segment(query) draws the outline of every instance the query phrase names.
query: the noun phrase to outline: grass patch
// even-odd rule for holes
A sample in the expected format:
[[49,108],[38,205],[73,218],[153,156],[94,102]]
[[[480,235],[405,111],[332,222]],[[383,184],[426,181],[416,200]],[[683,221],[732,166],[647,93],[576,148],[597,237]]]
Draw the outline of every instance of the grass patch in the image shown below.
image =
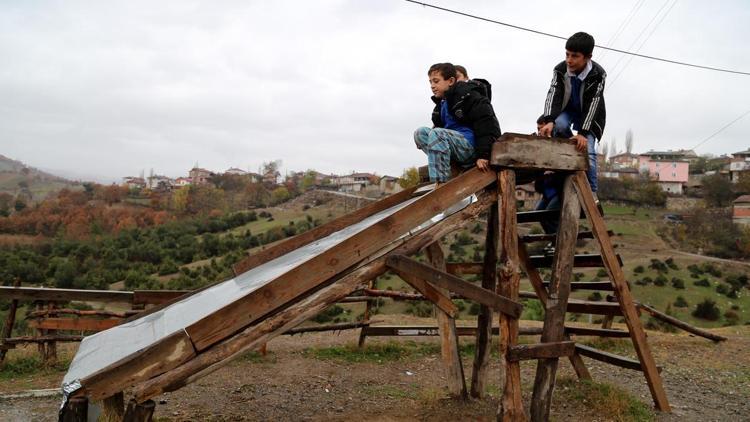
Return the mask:
[[603,351],[623,355],[627,355],[633,352],[633,348],[629,339],[601,338],[595,338],[584,341],[583,344]]
[[265,363],[275,363],[277,359],[275,353],[271,352],[267,352],[265,356],[258,351],[252,350],[254,351],[249,351],[241,355],[239,359],[240,361],[245,362],[256,364]]
[[583,380],[579,381],[569,377],[559,379],[556,392],[567,399],[579,402],[596,414],[609,417],[613,420],[627,422],[653,421],[656,417],[650,407],[620,388],[606,384]]
[[[304,356],[323,360],[332,360],[350,363],[384,363],[436,355],[440,353],[440,345],[436,343],[426,343],[410,341],[402,342],[391,341],[383,343],[371,343],[361,349],[353,344],[338,346],[315,348],[307,348],[302,351]],[[474,356],[474,344],[466,343],[459,346],[460,356]]]
[[13,359],[6,359],[0,370],[0,380],[9,380],[32,375],[47,375],[67,371],[70,361],[60,359],[54,365],[46,366],[43,364],[38,356],[26,356]]
[[415,399],[417,395],[413,389],[407,389],[390,385],[376,385],[374,386],[365,386],[362,390],[367,396],[382,397],[401,399]]

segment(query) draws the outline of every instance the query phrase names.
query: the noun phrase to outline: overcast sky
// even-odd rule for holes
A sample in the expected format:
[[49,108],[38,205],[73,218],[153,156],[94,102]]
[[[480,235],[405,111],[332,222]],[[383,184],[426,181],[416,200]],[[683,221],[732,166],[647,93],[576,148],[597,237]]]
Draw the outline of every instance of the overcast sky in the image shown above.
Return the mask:
[[[215,172],[235,167],[257,171],[262,162],[281,158],[285,170],[315,169],[326,172],[368,171],[399,176],[405,167],[426,164],[425,155],[414,147],[412,133],[417,126],[430,125],[431,102],[426,70],[435,62],[449,61],[467,66],[470,76],[488,78],[493,85],[493,103],[503,131],[530,132],[542,109],[554,65],[564,58],[564,41],[441,12],[399,0],[276,1],[127,1],[53,2],[3,1],[0,5],[0,153],[39,168],[112,180],[150,170],[173,177],[184,175],[196,163]],[[433,0],[437,5],[566,36],[582,30],[593,34],[598,43],[635,51],[650,34],[640,53],[682,61],[750,72],[750,1],[709,1],[650,0],[570,2]],[[750,76],[714,72],[636,58],[629,62],[619,54],[595,49],[593,58],[607,69],[607,124],[603,139],[623,149],[627,128],[634,130],[634,150],[690,148],[750,109]],[[750,115],[698,148],[697,153],[730,153],[750,148]],[[618,38],[614,35],[638,3],[640,7]]]

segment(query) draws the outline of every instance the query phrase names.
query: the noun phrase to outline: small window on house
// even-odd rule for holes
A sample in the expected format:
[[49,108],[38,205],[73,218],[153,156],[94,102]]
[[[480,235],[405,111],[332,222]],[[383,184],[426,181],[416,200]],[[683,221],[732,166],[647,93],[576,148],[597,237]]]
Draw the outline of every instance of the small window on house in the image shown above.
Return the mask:
[[672,176],[673,178],[676,177],[676,173],[672,173]]

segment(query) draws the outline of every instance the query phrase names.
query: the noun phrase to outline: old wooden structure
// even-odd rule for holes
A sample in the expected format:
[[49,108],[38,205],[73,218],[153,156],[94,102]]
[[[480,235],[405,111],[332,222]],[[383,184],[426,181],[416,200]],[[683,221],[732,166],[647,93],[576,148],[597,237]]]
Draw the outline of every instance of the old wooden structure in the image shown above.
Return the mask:
[[[493,320],[497,319],[503,391],[497,419],[547,421],[559,357],[568,358],[580,378],[591,378],[582,356],[642,371],[657,409],[667,411],[671,410],[633,299],[585,175],[587,160],[570,141],[506,134],[496,143],[492,157],[493,171],[469,170],[436,189],[410,188],[248,257],[234,268],[238,275],[332,234],[387,209],[403,204],[399,209],[248,294],[148,346],[82,378],[70,392],[63,413],[64,420],[81,420],[87,401],[103,401],[106,412],[124,420],[148,420],[154,409],[152,399],[165,392],[174,391],[218,369],[245,351],[255,349],[355,292],[367,292],[372,279],[391,269],[436,306],[442,358],[450,394],[458,398],[483,395],[488,381]],[[516,180],[538,170],[554,170],[565,176],[562,210],[532,214],[527,220],[559,215],[559,230],[554,236],[555,256],[532,259],[527,252],[525,239],[520,238],[516,227],[519,222],[514,196]],[[484,263],[466,265],[446,263],[438,240],[488,210],[489,216]],[[458,337],[462,331],[455,325],[456,308],[450,293],[458,294],[482,305],[474,332],[477,346],[468,387],[458,352]],[[595,261],[608,270],[609,284],[597,286],[611,293],[616,302],[570,301],[571,279],[574,264]],[[544,304],[545,318],[539,343],[520,345],[517,338],[525,331],[519,324],[522,295],[535,297]],[[626,359],[574,343],[573,335],[630,336],[639,360]],[[565,327],[566,312],[622,316],[629,331]],[[520,361],[533,359],[538,361],[530,412],[524,408],[521,393]],[[600,255],[575,257],[575,242],[580,236],[594,238],[600,249]],[[447,214],[437,223],[420,229],[421,224],[473,194],[477,200],[457,211]],[[483,275],[480,287],[455,275],[472,270]],[[534,289],[533,294],[518,291],[522,269],[528,276]],[[581,209],[592,230],[587,234],[578,233]],[[543,280],[536,267],[547,264],[553,269],[550,281]],[[421,250],[427,252],[428,264],[409,258]],[[168,302],[145,311],[144,316],[173,305]],[[129,398],[126,411],[123,391]]]

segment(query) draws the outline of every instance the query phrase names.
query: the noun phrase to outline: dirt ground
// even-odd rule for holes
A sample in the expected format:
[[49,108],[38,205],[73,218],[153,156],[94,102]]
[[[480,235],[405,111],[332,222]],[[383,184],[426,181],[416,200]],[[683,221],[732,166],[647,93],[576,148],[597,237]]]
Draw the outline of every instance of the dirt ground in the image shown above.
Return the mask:
[[[338,334],[321,333],[279,337],[268,344],[268,356],[240,359],[203,379],[178,391],[158,396],[155,417],[163,421],[189,421],[300,420],[319,421],[326,420],[395,421],[418,420],[443,421],[468,420],[493,421],[500,392],[500,368],[495,357],[492,361],[488,399],[462,402],[447,398],[439,355],[408,356],[394,361],[353,363],[340,359],[325,359],[315,356],[310,349],[356,344],[358,330]],[[729,337],[729,341],[717,344],[684,334],[648,333],[657,363],[663,367],[662,375],[673,410],[671,414],[655,413],[656,421],[721,421],[748,420],[750,413],[750,326],[740,326],[713,330]],[[559,382],[555,392],[551,418],[558,421],[579,420],[601,421],[618,420],[612,415],[597,410],[583,398],[572,399],[577,383],[570,381],[574,375],[569,363],[561,360],[558,373]],[[650,407],[651,399],[645,380],[640,372],[622,369],[584,358],[595,381],[619,387]],[[39,399],[0,399],[0,421],[55,421],[59,396]],[[58,386],[63,373],[0,381],[0,394],[28,389],[50,388]],[[528,409],[536,363],[524,362],[521,367],[525,402]],[[406,339],[370,338],[368,344],[397,341],[436,342],[436,338],[412,338]],[[389,322],[390,316],[378,316],[386,323],[432,323],[430,319],[400,318]],[[614,352],[635,357],[627,342],[613,343]],[[463,364],[468,379],[471,373],[471,356],[465,356]],[[590,339],[579,338],[583,343]]]

